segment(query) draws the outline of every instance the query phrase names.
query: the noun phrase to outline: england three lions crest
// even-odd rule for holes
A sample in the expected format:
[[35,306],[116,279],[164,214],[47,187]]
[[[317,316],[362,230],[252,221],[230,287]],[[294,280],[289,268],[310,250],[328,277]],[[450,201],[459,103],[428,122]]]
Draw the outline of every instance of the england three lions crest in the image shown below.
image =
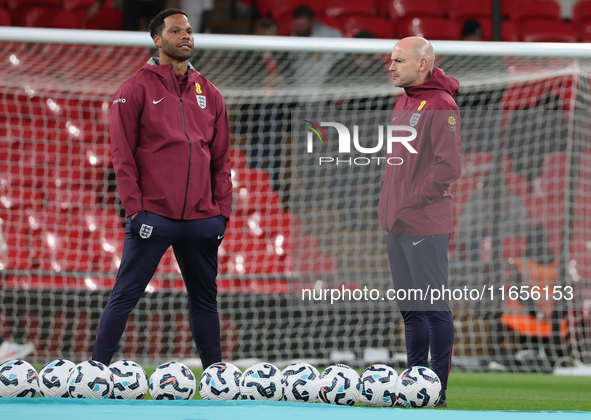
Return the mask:
[[206,96],[204,95],[196,95],[198,105],[199,105],[201,109],[205,109],[206,107]]
[[410,119],[409,125],[412,127],[416,126],[417,125],[421,115],[420,113],[413,113]]
[[153,226],[142,224],[141,228],[140,229],[139,234],[141,238],[146,239],[150,237],[152,233],[153,229]]

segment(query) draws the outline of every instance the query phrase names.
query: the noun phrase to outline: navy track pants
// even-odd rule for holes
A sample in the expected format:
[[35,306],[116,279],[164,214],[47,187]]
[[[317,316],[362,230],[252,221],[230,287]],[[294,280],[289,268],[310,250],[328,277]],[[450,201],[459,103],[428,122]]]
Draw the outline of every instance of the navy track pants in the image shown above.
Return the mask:
[[424,293],[436,287],[440,292],[442,287],[448,288],[448,265],[447,252],[450,234],[414,236],[404,231],[394,237],[388,236],[387,249],[394,287],[397,291],[404,289],[407,293],[407,300],[400,300],[399,292],[397,303],[404,320],[408,368],[415,366],[427,366],[429,350],[430,348],[432,369],[439,377],[443,390],[447,389],[447,382],[450,370],[454,335],[454,324],[448,302],[443,299],[431,305],[429,300],[408,298],[414,294],[407,292],[411,289],[420,290]]
[[161,259],[168,248],[172,246],[188,292],[190,324],[192,334],[204,368],[221,360],[220,328],[217,307],[217,256],[218,248],[225,234],[226,220],[222,215],[204,219],[192,220],[179,220],[171,219],[141,210],[133,219],[127,218],[122,258],[114,287],[101,318],[92,355],[93,359],[109,365],[125,329],[128,317],[140,299],[156,270]]

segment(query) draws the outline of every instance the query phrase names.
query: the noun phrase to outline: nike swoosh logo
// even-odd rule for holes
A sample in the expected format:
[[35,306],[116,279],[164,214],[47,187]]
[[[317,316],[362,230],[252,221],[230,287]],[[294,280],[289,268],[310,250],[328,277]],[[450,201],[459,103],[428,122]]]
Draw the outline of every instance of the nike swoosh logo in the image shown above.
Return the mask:
[[392,118],[392,122],[393,121],[396,119],[397,119],[397,117],[393,117],[395,118]]
[[217,237],[219,239],[217,240],[224,238],[225,234]]
[[424,238],[416,242],[413,241],[413,246],[415,246],[419,244],[420,243],[426,239]]
[[153,104],[157,104],[162,101],[165,97],[161,98],[161,99],[157,101],[153,100]]

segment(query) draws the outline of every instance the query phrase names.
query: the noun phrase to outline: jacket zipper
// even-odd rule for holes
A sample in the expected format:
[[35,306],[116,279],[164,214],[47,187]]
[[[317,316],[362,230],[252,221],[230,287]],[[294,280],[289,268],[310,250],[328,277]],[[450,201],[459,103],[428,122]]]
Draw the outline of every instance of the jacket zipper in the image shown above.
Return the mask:
[[[386,224],[389,235],[390,233],[388,219],[389,211],[388,213],[389,201],[390,186],[391,184],[392,174],[393,170],[392,169],[388,182],[387,200],[386,203]],[[412,97],[407,108],[403,111],[401,116],[400,119],[402,121],[404,115],[407,110],[409,110],[412,105]],[[393,151],[393,155],[394,154],[398,147],[399,143],[397,142]]]
[[187,201],[189,184],[190,177],[191,157],[191,141],[186,130],[182,96],[182,92],[178,93],[180,92],[180,86],[178,90],[176,80],[173,74],[171,69],[169,69],[170,74],[172,79],[175,90],[180,100],[181,113],[183,125],[184,132],[189,142],[189,151],[188,168],[186,185],[185,194],[182,212],[181,216],[181,220],[183,220]]

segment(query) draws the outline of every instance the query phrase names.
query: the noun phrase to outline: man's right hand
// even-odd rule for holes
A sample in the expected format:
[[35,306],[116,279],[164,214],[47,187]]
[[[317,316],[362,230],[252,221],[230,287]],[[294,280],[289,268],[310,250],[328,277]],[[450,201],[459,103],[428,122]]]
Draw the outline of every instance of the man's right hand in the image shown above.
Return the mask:
[[135,217],[136,217],[139,212],[137,212],[133,214],[131,216],[132,221]]

